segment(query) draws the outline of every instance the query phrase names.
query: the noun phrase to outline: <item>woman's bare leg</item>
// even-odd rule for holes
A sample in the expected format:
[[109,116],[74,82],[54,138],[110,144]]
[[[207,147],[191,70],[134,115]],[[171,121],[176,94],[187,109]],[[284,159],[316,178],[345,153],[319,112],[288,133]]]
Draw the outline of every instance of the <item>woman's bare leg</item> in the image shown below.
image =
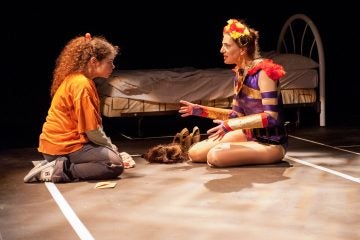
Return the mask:
[[214,141],[211,139],[207,139],[200,142],[192,146],[191,147],[188,152],[189,157],[191,161],[201,163],[206,163],[207,161],[207,157],[208,153],[212,148],[220,143],[227,142],[242,142],[247,141],[246,137],[243,132],[242,130],[236,130],[230,132],[225,135],[223,139]]
[[245,165],[254,164],[269,164],[281,161],[285,154],[284,148],[280,145],[267,145],[252,141],[247,142],[236,142],[220,143],[209,150],[207,157],[208,164],[215,167],[224,167]]

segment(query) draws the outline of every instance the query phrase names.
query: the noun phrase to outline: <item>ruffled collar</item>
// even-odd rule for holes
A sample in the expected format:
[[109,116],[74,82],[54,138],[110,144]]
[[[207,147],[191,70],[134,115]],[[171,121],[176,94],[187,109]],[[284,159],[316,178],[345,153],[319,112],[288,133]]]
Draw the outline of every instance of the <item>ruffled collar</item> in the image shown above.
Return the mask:
[[[260,60],[255,60],[253,61],[253,65],[251,66],[247,69],[247,74],[249,75],[253,75],[259,71],[259,70],[263,70],[267,75],[269,78],[275,81],[278,80],[285,75],[285,71],[282,66],[275,63],[270,59],[258,59]],[[239,76],[243,75],[243,74],[245,70],[240,68],[237,66],[232,70]]]
[[285,71],[282,66],[275,63],[272,60],[268,59],[263,59],[263,60],[254,65],[248,72],[249,75],[253,75],[259,71],[259,70],[263,70],[267,75],[269,78],[275,81],[278,80],[285,75]]

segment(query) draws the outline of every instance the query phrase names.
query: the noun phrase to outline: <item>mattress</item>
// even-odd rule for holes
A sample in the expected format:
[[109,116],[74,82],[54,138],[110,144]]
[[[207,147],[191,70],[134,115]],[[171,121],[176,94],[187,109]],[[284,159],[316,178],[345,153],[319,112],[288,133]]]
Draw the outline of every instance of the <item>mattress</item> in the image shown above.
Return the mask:
[[[109,117],[135,116],[142,115],[168,114],[177,112],[179,108],[179,103],[162,103],[152,102],[141,100],[136,100],[128,98],[110,97],[103,97],[101,100],[101,111],[104,116]],[[283,104],[307,104],[316,102],[316,89],[287,89],[281,90],[282,96]],[[214,107],[231,108],[232,97],[224,99],[220,99],[209,101],[197,101],[196,103],[203,105]]]
[[183,68],[163,69],[123,70],[115,71],[108,80],[100,79],[95,80],[99,94],[101,97],[101,111],[104,116],[111,117],[146,115],[167,114],[177,112],[179,108],[179,101],[184,100],[203,105],[214,107],[231,108],[232,96],[233,72],[229,69],[216,68],[208,69],[199,69],[188,67]]
[[[139,100],[127,98],[111,97],[103,97],[101,100],[101,111],[103,116],[110,117],[123,117],[130,116],[157,115],[176,113],[179,109],[180,106],[179,103],[164,103],[152,102],[143,100]],[[229,98],[204,101],[195,101],[194,103],[212,107],[231,108],[232,97],[227,97]]]
[[319,83],[318,63],[309,58],[300,55],[294,54],[276,54],[270,58],[275,62],[282,65],[286,72],[285,76],[280,79],[280,87],[282,95],[283,104],[286,105],[306,104],[315,103],[317,100],[317,90]]
[[187,67],[182,68],[164,69],[128,70],[122,70],[114,71],[111,77],[107,80],[96,79],[98,91],[101,96],[128,98],[132,100],[142,100],[150,102],[169,103],[178,103],[180,99],[192,102],[203,100],[207,101],[217,99],[223,99],[232,96],[233,92],[233,72],[229,69],[216,68],[208,69],[198,69]]
[[316,69],[303,69],[299,70],[286,71],[287,73],[280,81],[280,87],[282,96],[283,104],[287,105],[294,104],[304,104],[315,103],[317,100],[317,94],[316,89],[318,85],[318,73]]
[[286,71],[286,73],[284,77],[280,79],[280,88],[281,90],[288,89],[304,89],[317,88],[318,84],[318,71],[315,69],[301,69],[303,70],[298,70]]
[[[184,100],[203,105],[214,107],[231,108],[231,104],[233,95],[233,74],[231,70],[218,68],[210,69],[180,68],[175,69],[124,70],[119,71],[115,71],[109,80],[101,79],[96,79],[97,88],[101,97],[101,110],[103,115],[109,117],[166,114],[174,113],[178,111],[179,107],[179,100]],[[299,104],[312,103],[316,102],[316,88],[318,84],[318,73],[316,69],[291,69],[287,67],[287,73],[280,81],[280,87],[284,104]]]
[[315,103],[317,98],[316,97],[316,90],[312,88],[313,89],[287,89],[281,90],[283,104],[302,104]]

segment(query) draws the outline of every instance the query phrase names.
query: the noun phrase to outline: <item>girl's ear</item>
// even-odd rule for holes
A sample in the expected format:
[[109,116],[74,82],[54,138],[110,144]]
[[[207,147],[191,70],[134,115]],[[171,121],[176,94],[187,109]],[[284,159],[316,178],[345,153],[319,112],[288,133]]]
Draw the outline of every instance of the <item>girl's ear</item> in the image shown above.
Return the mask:
[[91,57],[89,61],[89,63],[92,65],[94,65],[99,61],[95,58],[97,57]]

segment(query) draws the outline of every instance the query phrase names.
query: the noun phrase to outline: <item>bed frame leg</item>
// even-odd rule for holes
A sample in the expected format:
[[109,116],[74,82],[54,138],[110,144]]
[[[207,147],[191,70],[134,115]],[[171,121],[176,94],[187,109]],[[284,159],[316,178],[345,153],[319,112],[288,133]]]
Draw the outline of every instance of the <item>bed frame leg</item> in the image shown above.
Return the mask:
[[300,126],[300,108],[297,108],[296,112],[297,120],[296,118],[296,123],[295,124],[297,128]]
[[141,129],[143,118],[141,115],[140,117],[138,117],[137,125],[137,129],[138,135],[139,137],[143,137],[142,129]]

